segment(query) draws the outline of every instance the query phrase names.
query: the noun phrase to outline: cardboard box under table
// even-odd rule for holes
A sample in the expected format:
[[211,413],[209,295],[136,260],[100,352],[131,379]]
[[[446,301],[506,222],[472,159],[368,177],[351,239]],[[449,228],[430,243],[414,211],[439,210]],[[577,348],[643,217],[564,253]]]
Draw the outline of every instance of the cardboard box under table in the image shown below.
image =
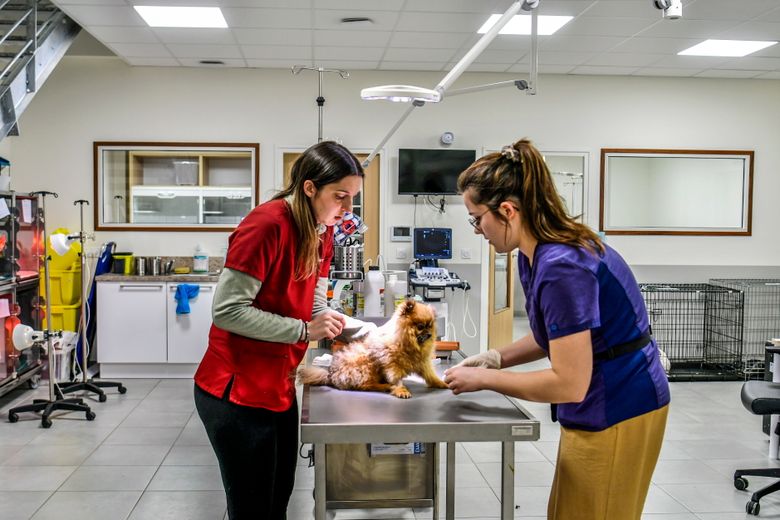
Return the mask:
[[[412,399],[399,399],[388,394],[373,392],[342,391],[329,387],[305,386],[303,392],[301,422],[301,442],[313,444],[315,449],[315,520],[325,520],[327,509],[364,508],[433,508],[433,520],[439,517],[438,443],[446,443],[445,513],[448,520],[454,519],[455,442],[502,442],[501,519],[508,520],[514,518],[514,442],[539,440],[539,421],[514,400],[494,392],[484,391],[455,395],[448,390],[428,389],[420,378],[414,377],[403,381],[412,394]],[[435,367],[439,375],[463,358],[458,351],[454,359],[444,360]],[[309,352],[308,362],[326,351],[315,348]]]

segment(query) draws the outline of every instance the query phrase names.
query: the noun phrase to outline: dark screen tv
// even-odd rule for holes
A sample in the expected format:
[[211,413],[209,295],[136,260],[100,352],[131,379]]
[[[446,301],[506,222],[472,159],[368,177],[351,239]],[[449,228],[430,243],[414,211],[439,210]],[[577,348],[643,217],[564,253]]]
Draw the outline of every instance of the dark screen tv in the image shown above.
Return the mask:
[[460,173],[473,163],[476,158],[476,150],[444,149],[416,149],[400,148],[399,153],[398,174],[398,193],[402,195],[457,195],[457,179]]

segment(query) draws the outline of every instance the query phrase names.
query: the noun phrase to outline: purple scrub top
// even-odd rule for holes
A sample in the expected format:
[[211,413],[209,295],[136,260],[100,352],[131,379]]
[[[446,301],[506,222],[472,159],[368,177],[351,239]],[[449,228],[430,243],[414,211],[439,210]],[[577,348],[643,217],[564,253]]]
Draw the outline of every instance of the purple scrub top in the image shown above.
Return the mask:
[[[536,246],[532,265],[524,254],[519,254],[518,263],[520,280],[526,299],[526,307],[533,336],[539,346],[549,353],[549,342],[554,339],[590,329],[594,354],[633,340],[649,330],[648,314],[637,283],[629,267],[620,255],[606,244],[604,253],[595,254],[581,247],[555,243],[541,243]],[[591,382],[585,398],[581,403],[560,403],[557,409],[558,419],[562,426],[592,431],[602,430],[624,420],[638,416],[665,406],[670,400],[668,381],[660,361],[655,339],[642,349],[607,360],[594,362]]]

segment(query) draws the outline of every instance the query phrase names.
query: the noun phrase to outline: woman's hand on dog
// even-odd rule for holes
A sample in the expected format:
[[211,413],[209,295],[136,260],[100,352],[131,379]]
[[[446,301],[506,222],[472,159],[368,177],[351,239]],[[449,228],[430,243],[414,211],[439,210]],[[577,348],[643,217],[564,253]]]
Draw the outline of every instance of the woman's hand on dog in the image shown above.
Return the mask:
[[332,339],[340,334],[345,324],[345,319],[343,315],[339,313],[330,311],[318,315],[311,320],[308,324],[308,328],[309,340],[317,340],[325,338]]
[[488,370],[483,368],[465,367],[461,366],[459,367],[453,367],[445,371],[443,380],[447,384],[449,389],[456,395],[465,392],[471,392],[484,389],[484,378]]

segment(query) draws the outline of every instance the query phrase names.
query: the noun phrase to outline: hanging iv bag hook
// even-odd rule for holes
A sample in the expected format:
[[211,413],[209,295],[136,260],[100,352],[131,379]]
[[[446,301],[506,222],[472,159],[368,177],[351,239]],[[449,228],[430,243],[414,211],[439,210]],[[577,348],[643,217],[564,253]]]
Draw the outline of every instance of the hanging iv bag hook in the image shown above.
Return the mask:
[[318,72],[319,77],[318,86],[318,96],[316,100],[318,107],[318,142],[322,142],[323,126],[323,108],[325,101],[325,99],[322,94],[323,76],[324,73],[337,73],[343,79],[347,79],[349,76],[349,72],[339,69],[332,69],[320,67],[311,67],[300,65],[291,66],[292,75],[298,75],[303,70],[312,70]]

